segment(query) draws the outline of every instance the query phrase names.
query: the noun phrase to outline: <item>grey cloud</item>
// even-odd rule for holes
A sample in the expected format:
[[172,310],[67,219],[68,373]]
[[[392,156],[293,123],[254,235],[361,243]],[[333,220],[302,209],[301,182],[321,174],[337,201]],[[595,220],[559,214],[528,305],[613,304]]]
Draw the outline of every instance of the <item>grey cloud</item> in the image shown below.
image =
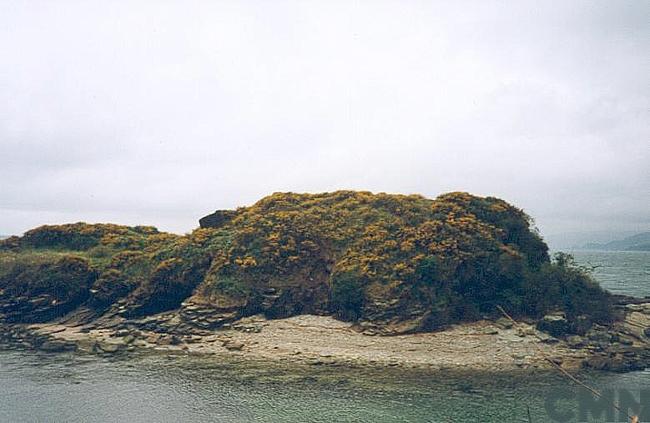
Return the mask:
[[649,160],[650,112],[649,3],[622,1],[303,2],[292,1],[208,2],[0,2],[0,216],[0,233],[19,233],[37,224],[79,220],[153,224],[180,233],[194,228],[198,217],[216,208],[246,205],[273,191],[319,191],[349,188],[394,192],[418,192],[431,197],[453,189],[500,196],[528,210],[544,233],[585,230],[647,230],[650,224]]

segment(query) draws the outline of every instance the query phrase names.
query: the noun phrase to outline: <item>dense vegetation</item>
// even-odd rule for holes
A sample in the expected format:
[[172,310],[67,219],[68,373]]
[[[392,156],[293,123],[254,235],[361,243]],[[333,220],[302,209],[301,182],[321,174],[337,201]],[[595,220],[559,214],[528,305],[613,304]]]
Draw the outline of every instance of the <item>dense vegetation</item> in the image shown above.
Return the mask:
[[201,220],[202,227],[183,237],[159,232],[154,228],[82,223],[34,228],[23,235],[0,241],[0,287],[2,298],[47,294],[71,306],[59,310],[64,314],[74,305],[84,304],[100,313],[118,304],[127,309],[127,315],[139,316],[179,307],[183,301],[239,310],[240,315],[261,312],[273,318],[302,313],[334,314],[342,319],[370,322],[380,326],[403,325],[405,330],[429,330],[453,322],[476,319],[495,314],[497,304],[520,316],[539,317],[550,311],[564,311],[569,319],[611,320],[610,297],[564,255],[551,262],[546,245],[531,225],[531,219],[521,210],[497,198],[483,198],[464,193],[448,193],[433,200],[415,195],[395,195],[348,191],[321,194],[274,193],[251,206],[229,211],[220,211]]

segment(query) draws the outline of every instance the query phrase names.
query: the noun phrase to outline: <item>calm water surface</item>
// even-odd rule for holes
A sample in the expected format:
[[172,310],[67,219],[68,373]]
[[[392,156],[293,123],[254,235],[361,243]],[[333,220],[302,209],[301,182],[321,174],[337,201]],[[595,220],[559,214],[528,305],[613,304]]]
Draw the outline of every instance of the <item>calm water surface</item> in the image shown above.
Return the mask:
[[[57,355],[10,351],[1,351],[0,356],[0,422],[386,422],[527,422],[527,408],[533,422],[550,422],[547,401],[551,398],[563,398],[554,407],[559,411],[574,413],[570,421],[578,421],[579,402],[574,397],[576,390],[556,375],[502,376],[450,373],[425,374],[393,369],[371,371],[324,367],[283,367],[220,361],[206,357],[141,355],[125,359],[113,358],[109,359],[75,354]],[[602,285],[615,292],[641,296],[650,295],[650,253],[575,252],[578,262],[596,266],[595,275]],[[599,389],[627,390],[637,396],[642,389],[650,390],[650,371],[625,374],[588,374],[580,376]]]
[[614,293],[639,296],[650,296],[650,252],[637,251],[621,252],[599,251],[575,251],[571,253],[575,258],[577,262],[586,266],[594,266],[593,275],[601,285]]

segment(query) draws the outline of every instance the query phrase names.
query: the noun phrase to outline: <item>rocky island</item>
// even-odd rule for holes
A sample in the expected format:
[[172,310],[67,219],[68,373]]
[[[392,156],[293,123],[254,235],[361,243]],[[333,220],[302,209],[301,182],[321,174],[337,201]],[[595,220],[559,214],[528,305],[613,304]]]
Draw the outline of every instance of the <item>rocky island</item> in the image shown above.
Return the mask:
[[319,194],[275,193],[248,207],[218,211],[201,219],[199,228],[186,235],[165,234],[152,227],[80,223],[42,226],[0,241],[0,338],[5,347],[35,348],[51,352],[75,350],[101,354],[147,349],[305,363],[314,365],[391,366],[437,369],[461,368],[493,371],[557,367],[625,371],[647,368],[650,362],[650,299],[615,296],[600,288],[567,254],[549,257],[548,248],[524,212],[502,200],[456,192],[429,199],[416,195],[373,194],[368,192],[342,191]]

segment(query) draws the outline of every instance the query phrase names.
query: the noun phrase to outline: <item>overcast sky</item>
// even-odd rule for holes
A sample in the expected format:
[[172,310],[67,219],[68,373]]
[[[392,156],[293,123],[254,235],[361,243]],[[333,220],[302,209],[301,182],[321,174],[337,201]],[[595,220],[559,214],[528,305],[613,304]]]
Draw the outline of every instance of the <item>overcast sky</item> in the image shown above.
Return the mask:
[[431,197],[452,190],[499,196],[525,209],[534,217],[543,234],[571,231],[650,230],[650,2],[646,1],[351,1],[242,1],[168,2],[18,1],[0,0],[0,234],[16,234],[40,224],[79,221],[151,224],[168,231],[185,232],[196,227],[198,218],[216,209],[247,205],[274,191],[315,192],[348,189],[421,194]]

